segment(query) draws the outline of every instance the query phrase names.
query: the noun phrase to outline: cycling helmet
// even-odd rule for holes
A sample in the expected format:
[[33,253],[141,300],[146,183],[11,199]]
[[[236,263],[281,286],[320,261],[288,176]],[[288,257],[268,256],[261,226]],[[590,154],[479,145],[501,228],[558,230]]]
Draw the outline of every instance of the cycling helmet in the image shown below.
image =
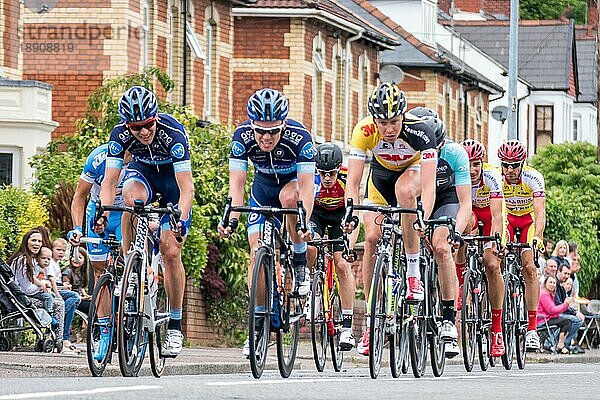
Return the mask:
[[317,146],[316,163],[316,167],[318,170],[329,171],[339,168],[341,166],[343,159],[343,153],[340,147],[335,144],[331,143],[325,143]]
[[368,99],[368,109],[372,116],[377,119],[390,119],[403,114],[406,110],[407,106],[407,101],[403,92],[398,88],[396,84],[386,82],[379,85]]
[[255,121],[282,121],[286,119],[288,115],[288,100],[279,91],[268,88],[257,90],[249,99],[247,109],[247,113],[250,120]]
[[419,106],[412,109],[408,111],[410,113],[416,116],[421,118],[426,117],[432,117],[439,118],[439,116],[437,112],[432,109],[427,107],[423,107]]
[[486,151],[483,145],[479,141],[471,139],[467,139],[460,144],[465,148],[468,155],[469,161],[478,160],[483,160],[486,156]]
[[507,140],[501,144],[498,150],[498,156],[501,161],[511,162],[524,161],[527,157],[527,152],[525,147],[520,141],[516,140]]
[[446,131],[444,122],[440,118],[432,117],[426,117],[425,122],[434,132],[435,136],[435,142],[437,147],[441,146],[444,140],[446,135]]
[[119,102],[118,112],[121,118],[127,123],[144,121],[155,116],[158,111],[158,102],[153,92],[141,86],[133,86],[124,93]]

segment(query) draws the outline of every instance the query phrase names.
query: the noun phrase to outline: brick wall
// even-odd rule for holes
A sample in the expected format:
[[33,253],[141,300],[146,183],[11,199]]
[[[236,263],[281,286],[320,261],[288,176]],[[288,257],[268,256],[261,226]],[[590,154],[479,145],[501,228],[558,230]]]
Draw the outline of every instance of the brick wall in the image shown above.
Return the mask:
[[185,339],[195,345],[212,346],[219,345],[222,332],[220,328],[210,323],[207,318],[206,307],[206,303],[204,296],[201,290],[193,285],[193,281],[189,278],[186,283],[186,288],[184,296],[182,328]]
[[8,74],[8,69],[12,69],[16,74],[19,68],[19,41],[18,32],[21,6],[19,2],[10,0],[2,0],[0,3],[0,26],[2,30],[0,33],[0,60],[0,66],[6,69]]

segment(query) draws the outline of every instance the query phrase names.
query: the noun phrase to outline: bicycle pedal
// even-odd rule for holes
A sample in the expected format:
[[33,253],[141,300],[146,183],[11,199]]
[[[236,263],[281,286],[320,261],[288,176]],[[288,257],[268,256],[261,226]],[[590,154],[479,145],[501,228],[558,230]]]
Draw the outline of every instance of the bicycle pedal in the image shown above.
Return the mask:
[[178,355],[167,355],[163,354],[159,357],[161,358],[168,359],[166,358],[171,359],[178,357],[176,356]]

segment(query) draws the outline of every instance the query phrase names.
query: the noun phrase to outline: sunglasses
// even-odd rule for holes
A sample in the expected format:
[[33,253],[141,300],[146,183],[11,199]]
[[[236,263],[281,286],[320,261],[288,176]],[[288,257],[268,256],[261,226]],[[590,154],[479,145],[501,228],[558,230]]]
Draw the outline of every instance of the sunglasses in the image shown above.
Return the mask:
[[501,162],[501,166],[504,168],[508,169],[510,168],[514,170],[519,168],[521,166],[521,162],[509,163],[505,162]]
[[330,176],[334,176],[338,174],[339,170],[340,169],[326,170],[321,170],[317,169],[318,173],[326,177]]
[[269,135],[273,136],[277,135],[281,133],[285,125],[285,123],[283,123],[279,125],[271,127],[261,127],[256,125],[252,122],[251,121],[251,126],[255,133],[262,136],[263,135],[269,134]]
[[138,132],[144,129],[148,130],[152,128],[156,121],[156,117],[138,124],[129,124],[127,125],[129,129],[133,131]]

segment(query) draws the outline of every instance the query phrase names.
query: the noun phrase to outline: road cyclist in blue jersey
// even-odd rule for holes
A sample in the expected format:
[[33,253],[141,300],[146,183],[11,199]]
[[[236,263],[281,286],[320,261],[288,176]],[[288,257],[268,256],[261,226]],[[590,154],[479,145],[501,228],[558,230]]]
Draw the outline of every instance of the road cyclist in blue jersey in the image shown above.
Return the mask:
[[[460,144],[452,142],[446,135],[445,125],[434,110],[424,107],[416,107],[408,112],[424,119],[429,126],[434,130],[436,145],[439,155],[437,161],[435,201],[431,217],[435,219],[450,217],[456,220],[454,236],[458,242],[470,221],[472,212],[470,170],[468,155]],[[455,324],[455,307],[454,303],[456,288],[456,280],[455,265],[452,252],[452,245],[448,243],[449,231],[447,226],[441,225],[434,230],[432,245],[433,252],[438,268],[441,296],[442,325],[440,333],[441,340],[446,342],[445,352],[447,359],[459,355],[458,341],[458,334]]]
[[[314,199],[315,150],[310,133],[301,123],[288,117],[288,101],[282,93],[273,89],[265,88],[257,91],[250,97],[247,107],[248,120],[239,125],[234,131],[229,161],[229,195],[232,199],[232,205],[237,206],[243,205],[244,192],[249,160],[253,163],[255,172],[250,195],[249,206],[265,206],[295,208],[298,200],[302,200],[308,221],[311,215]],[[311,236],[310,232],[296,231],[296,218],[287,218],[287,228],[294,246],[294,264],[296,283],[295,291],[301,296],[306,296],[310,289],[310,277],[306,267],[306,256],[307,242]],[[259,237],[265,217],[255,213],[249,213],[247,231],[251,254],[251,265],[248,271],[248,283],[252,282],[252,275],[254,260],[254,250],[259,247]],[[225,228],[219,224],[218,232],[221,237],[228,237],[237,225],[239,213],[231,212],[231,225]],[[243,354],[249,356],[249,339],[244,343]]]
[[[154,93],[144,87],[134,86],[125,91],[120,100],[118,110],[121,120],[112,130],[108,147],[105,176],[101,186],[100,197],[102,205],[114,204],[119,177],[126,151],[131,152],[132,158],[122,178],[123,186],[122,193],[125,206],[133,206],[135,200],[141,200],[146,204],[158,201],[161,208],[171,203],[182,212],[176,232],[171,231],[168,214],[161,218],[160,249],[165,269],[164,283],[169,301],[170,313],[166,336],[162,348],[162,354],[173,357],[181,352],[183,341],[181,329],[182,309],[185,286],[185,273],[181,258],[181,251],[191,224],[194,189],[191,166],[189,137],[183,125],[169,114],[158,112],[158,103]],[[124,214],[122,218],[122,233],[124,254],[129,250],[132,238],[130,216]]]

